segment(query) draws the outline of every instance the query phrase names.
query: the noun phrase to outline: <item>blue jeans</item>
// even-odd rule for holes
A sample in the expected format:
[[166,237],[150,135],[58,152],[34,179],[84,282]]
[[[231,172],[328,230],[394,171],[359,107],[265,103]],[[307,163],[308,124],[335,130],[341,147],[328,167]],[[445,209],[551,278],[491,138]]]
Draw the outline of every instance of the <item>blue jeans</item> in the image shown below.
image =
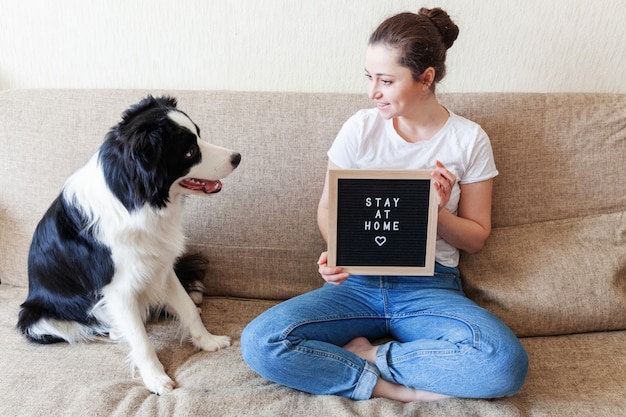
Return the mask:
[[[417,389],[463,398],[492,398],[513,395],[522,387],[528,370],[528,357],[523,347],[511,330],[492,314],[467,298],[462,291],[458,269],[437,264],[434,277],[372,276],[351,276],[340,286],[326,284],[321,288],[286,301],[264,312],[245,328],[241,337],[242,357],[252,369],[265,378],[283,385],[309,393],[338,395],[358,400],[369,399],[378,378]],[[378,347],[376,363],[371,363],[341,347],[360,335],[372,341],[392,339]]]

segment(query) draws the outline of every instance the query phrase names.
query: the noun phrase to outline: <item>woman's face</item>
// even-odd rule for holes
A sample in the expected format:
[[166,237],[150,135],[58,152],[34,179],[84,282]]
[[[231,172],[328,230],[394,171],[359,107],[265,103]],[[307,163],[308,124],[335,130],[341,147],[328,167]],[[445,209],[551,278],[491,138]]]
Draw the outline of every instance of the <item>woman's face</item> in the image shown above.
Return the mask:
[[365,72],[369,82],[368,96],[376,102],[378,110],[384,119],[390,119],[398,117],[409,116],[413,112],[418,111],[420,99],[424,90],[424,84],[413,79],[411,71],[407,68],[400,65],[398,52],[383,45],[375,44],[367,47],[365,62]]

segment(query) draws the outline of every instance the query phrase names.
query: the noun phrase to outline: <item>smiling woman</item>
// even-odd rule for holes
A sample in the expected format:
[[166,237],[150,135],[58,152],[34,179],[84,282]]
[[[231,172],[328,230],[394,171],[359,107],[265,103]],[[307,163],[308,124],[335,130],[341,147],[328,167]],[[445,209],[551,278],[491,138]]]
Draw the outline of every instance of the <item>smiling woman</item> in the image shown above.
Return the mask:
[[[323,252],[318,259],[319,273],[326,283],[323,287],[284,302],[263,313],[247,326],[241,336],[242,355],[253,370],[268,379],[305,392],[338,395],[357,400],[381,397],[402,401],[431,401],[450,397],[490,398],[514,395],[524,383],[528,368],[528,357],[518,339],[498,318],[469,299],[463,293],[458,266],[460,249],[473,252],[481,249],[491,230],[491,199],[493,178],[498,174],[489,139],[481,127],[439,104],[434,88],[444,75],[446,51],[456,40],[458,28],[443,9],[422,9],[417,13],[400,13],[382,22],[371,36],[365,57],[365,70],[370,84],[368,94],[377,107],[359,111],[343,125],[329,151],[326,177],[318,207],[318,226],[330,249],[334,244],[334,234],[329,233],[336,209],[335,177],[337,172],[376,170],[427,171],[426,191],[430,194],[428,209],[438,216],[430,237],[436,233],[434,266],[417,274],[407,272],[389,273],[352,270],[335,261],[333,253]],[[367,189],[368,194],[354,200],[377,208],[364,227],[392,230],[397,225],[385,217],[400,200],[372,197],[372,189]],[[379,255],[380,248],[389,249],[386,235],[376,233],[369,245]],[[403,241],[384,256],[392,258],[409,251],[413,245]],[[340,244],[354,249],[357,233],[346,233]],[[346,218],[358,218],[359,209],[350,204]],[[414,215],[426,205],[421,201],[409,211]],[[419,255],[412,253],[401,263],[414,262]],[[380,339],[392,340],[378,345],[371,344]]]

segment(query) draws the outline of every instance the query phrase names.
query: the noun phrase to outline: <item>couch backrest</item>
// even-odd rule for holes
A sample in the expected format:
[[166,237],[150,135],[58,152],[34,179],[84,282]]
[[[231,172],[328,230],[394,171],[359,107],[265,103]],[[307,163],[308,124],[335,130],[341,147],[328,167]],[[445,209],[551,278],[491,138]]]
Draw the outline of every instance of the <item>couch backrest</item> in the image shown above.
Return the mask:
[[621,167],[624,163],[626,144],[624,140],[626,96],[622,95],[598,94],[503,94],[459,94],[444,98],[455,111],[479,123],[490,136],[500,174],[495,181],[493,212],[493,227],[502,227],[607,213],[624,210],[626,206],[626,195]]
[[[225,180],[223,192],[206,198],[192,197],[186,201],[186,225],[191,250],[200,250],[211,259],[207,282],[209,294],[235,297],[284,299],[322,285],[315,262],[325,245],[318,233],[315,214],[326,165],[326,152],[343,122],[358,109],[372,106],[366,95],[250,92],[172,91],[180,106],[200,127],[205,140],[242,152],[241,166]],[[481,124],[490,136],[500,175],[494,182],[493,230],[622,212],[626,209],[626,183],[620,173],[626,159],[626,95],[592,94],[526,94],[504,93],[482,94],[442,94],[439,99],[452,110]],[[6,284],[27,286],[26,256],[34,227],[70,173],[84,163],[98,148],[107,130],[119,120],[121,112],[149,92],[132,90],[17,90],[0,92],[0,280]],[[499,270],[475,266],[489,264],[489,259],[464,256],[469,292],[489,308],[503,301],[502,294],[485,295],[479,280],[485,278],[488,283]],[[493,246],[483,256],[494,258]],[[510,322],[520,312],[516,309],[506,321]],[[506,305],[498,314],[508,315]]]

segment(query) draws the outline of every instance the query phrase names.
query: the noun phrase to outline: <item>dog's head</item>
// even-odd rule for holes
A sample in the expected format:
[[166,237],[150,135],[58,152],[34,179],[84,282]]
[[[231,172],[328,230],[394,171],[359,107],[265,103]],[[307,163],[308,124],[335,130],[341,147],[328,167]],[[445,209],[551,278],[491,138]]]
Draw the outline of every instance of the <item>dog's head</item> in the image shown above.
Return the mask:
[[125,111],[120,122],[110,130],[100,151],[100,161],[109,187],[127,209],[132,210],[148,204],[156,208],[164,208],[173,195],[182,193],[203,195],[219,192],[223,186],[220,180],[232,172],[238,165],[241,159],[240,154],[228,149],[206,143],[200,139],[200,129],[185,113],[177,109],[177,101],[171,97],[156,97],[149,96]]

